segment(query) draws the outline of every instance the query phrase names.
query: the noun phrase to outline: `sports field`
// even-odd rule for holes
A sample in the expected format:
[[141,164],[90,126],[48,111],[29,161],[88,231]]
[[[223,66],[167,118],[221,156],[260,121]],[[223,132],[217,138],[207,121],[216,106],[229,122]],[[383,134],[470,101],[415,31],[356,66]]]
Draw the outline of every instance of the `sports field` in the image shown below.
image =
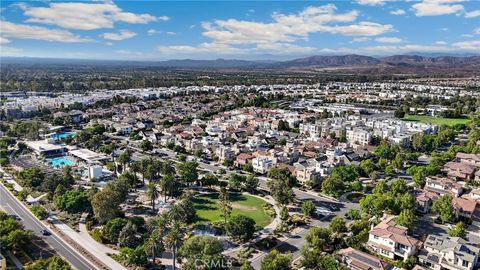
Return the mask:
[[426,123],[440,125],[445,125],[452,126],[458,124],[468,124],[471,120],[467,118],[443,118],[430,116],[420,115],[407,115],[401,120],[408,121],[412,121]]
[[[261,199],[253,196],[240,194],[235,194],[229,193],[232,210],[231,216],[241,214],[253,218],[257,226],[261,227],[265,227],[271,222],[272,218],[264,211],[263,206],[265,202]],[[197,212],[197,224],[217,222],[224,220],[221,214],[220,207],[218,203],[218,194],[211,194],[207,195],[204,195],[194,198],[194,205]]]

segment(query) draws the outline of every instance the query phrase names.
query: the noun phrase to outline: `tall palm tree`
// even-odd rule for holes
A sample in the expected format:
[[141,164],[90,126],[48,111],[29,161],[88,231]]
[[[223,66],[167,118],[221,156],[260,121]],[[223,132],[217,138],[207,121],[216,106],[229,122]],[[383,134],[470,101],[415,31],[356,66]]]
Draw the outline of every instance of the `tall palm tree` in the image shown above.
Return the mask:
[[161,254],[165,249],[163,242],[161,241],[163,236],[161,232],[156,230],[153,230],[150,234],[145,243],[145,249],[148,254],[152,256],[152,263],[155,264],[155,262],[157,254]]
[[122,164],[122,171],[125,171],[127,164],[130,164],[131,160],[131,156],[132,154],[130,150],[127,150],[120,154],[118,158],[118,162]]
[[161,171],[162,174],[165,175],[175,175],[175,168],[172,161],[170,160],[166,160],[163,164]]
[[167,194],[171,192],[172,192],[173,188],[175,184],[175,180],[173,175],[167,174],[162,177],[160,182],[160,186],[164,194],[164,201],[167,202]]
[[183,240],[183,236],[182,229],[180,225],[180,222],[176,221],[175,220],[165,238],[165,242],[166,246],[170,249],[172,253],[173,265],[173,270],[177,269],[176,268],[176,258],[178,247],[182,240]]
[[221,187],[219,194],[219,201],[220,207],[224,220],[224,224],[226,227],[227,219],[232,211],[232,207],[230,201],[228,191],[224,188],[226,187]]
[[157,185],[153,182],[149,182],[148,186],[147,187],[147,195],[151,202],[152,207],[152,211],[155,212],[155,200],[159,197],[160,193],[157,188]]

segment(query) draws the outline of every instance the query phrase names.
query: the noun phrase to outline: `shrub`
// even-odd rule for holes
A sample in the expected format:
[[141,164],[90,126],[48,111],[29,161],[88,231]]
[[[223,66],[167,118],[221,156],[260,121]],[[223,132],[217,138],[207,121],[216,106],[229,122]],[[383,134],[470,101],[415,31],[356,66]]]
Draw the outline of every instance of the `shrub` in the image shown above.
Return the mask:
[[103,234],[102,236],[102,231],[99,229],[97,228],[91,231],[91,235],[93,239],[100,243],[103,243],[104,241]]
[[40,205],[38,204],[33,204],[30,208],[30,209],[35,216],[39,219],[42,220],[48,217],[49,215],[46,209]]

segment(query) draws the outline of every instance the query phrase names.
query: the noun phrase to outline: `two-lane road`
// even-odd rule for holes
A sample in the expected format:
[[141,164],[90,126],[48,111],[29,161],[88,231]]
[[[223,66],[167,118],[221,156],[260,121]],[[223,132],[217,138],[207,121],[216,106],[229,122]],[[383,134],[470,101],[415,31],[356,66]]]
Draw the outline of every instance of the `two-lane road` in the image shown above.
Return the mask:
[[41,230],[45,229],[50,230],[19,202],[11,193],[7,191],[3,184],[0,184],[0,207],[6,211],[7,213],[16,215],[20,217],[26,229],[41,237],[66,260],[70,262],[72,266],[79,270],[86,270],[99,269],[95,266],[82,256],[75,250],[54,234],[47,236],[42,236]]

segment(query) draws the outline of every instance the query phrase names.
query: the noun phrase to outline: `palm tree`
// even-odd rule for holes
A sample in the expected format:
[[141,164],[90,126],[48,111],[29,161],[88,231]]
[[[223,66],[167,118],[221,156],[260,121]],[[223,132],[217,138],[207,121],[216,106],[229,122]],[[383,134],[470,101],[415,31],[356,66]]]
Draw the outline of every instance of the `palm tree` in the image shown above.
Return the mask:
[[118,162],[122,164],[122,171],[125,171],[126,167],[126,165],[130,163],[131,161],[131,151],[129,150],[125,150],[118,158]]
[[171,191],[173,190],[175,183],[175,179],[173,175],[167,174],[162,177],[160,183],[161,188],[164,194],[164,201],[167,202],[167,193],[173,192]]
[[165,175],[175,175],[175,168],[172,161],[170,160],[166,160],[163,164],[161,171],[162,174]]
[[183,240],[183,235],[181,227],[179,222],[178,221],[174,221],[174,222],[168,233],[165,238],[165,242],[166,246],[170,249],[172,253],[173,265],[173,270],[177,269],[176,268],[176,257],[179,243]]
[[159,196],[160,194],[157,188],[157,185],[153,182],[149,182],[149,183],[147,187],[147,195],[150,200],[151,200],[152,210],[154,213],[155,211],[155,201]]
[[149,225],[149,230],[150,234],[145,243],[145,248],[152,257],[152,262],[155,264],[156,255],[161,253],[165,251],[165,246],[163,241],[167,228],[169,219],[167,213],[163,213],[158,215],[153,219]]
[[147,254],[151,255],[152,259],[152,263],[155,264],[156,256],[156,254],[159,254],[164,251],[163,243],[161,241],[161,235],[154,231],[148,237],[145,242],[144,246],[147,253]]
[[219,201],[222,214],[222,215],[224,218],[224,225],[226,225],[228,216],[230,216],[230,214],[232,210],[232,208],[227,190],[226,191],[225,187],[223,187],[220,189],[219,196]]

